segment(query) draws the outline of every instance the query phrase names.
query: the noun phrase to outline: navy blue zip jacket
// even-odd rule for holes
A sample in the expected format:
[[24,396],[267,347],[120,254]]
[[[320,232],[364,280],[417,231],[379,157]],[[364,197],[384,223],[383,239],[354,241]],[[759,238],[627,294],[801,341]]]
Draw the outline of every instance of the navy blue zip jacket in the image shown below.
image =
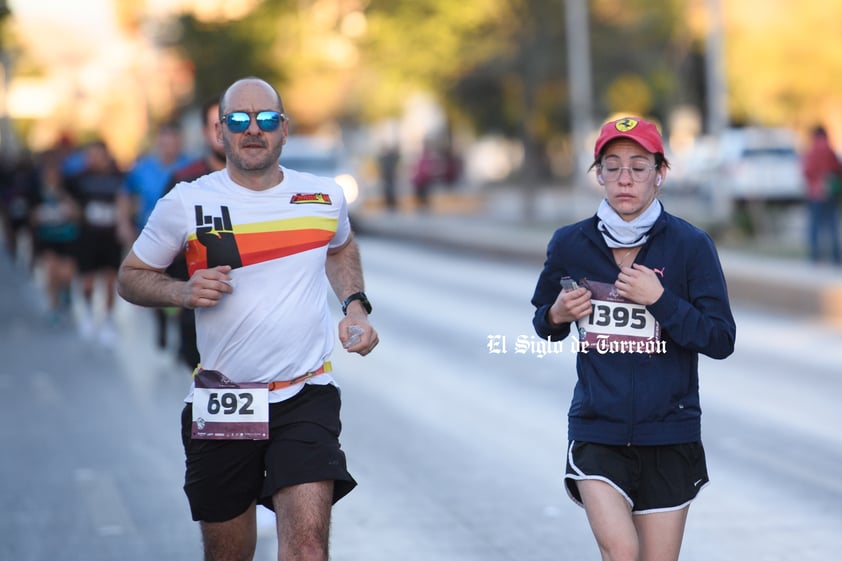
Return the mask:
[[[698,376],[698,353],[721,360],[734,351],[736,328],[730,307],[725,280],[714,243],[708,234],[685,221],[662,211],[634,262],[656,270],[664,288],[662,298],[646,308],[660,324],[664,352],[650,354],[588,351],[577,355],[577,381],[568,417],[568,439],[614,445],[662,445],[701,441],[701,413]],[[598,218],[594,216],[583,221],[558,229],[548,245],[547,258],[532,299],[536,309],[533,324],[539,336],[555,341],[564,339],[570,332],[570,323],[553,326],[546,320],[548,311],[560,292],[560,277],[569,276],[580,283],[585,279],[613,284],[620,272],[611,252],[597,229]]]

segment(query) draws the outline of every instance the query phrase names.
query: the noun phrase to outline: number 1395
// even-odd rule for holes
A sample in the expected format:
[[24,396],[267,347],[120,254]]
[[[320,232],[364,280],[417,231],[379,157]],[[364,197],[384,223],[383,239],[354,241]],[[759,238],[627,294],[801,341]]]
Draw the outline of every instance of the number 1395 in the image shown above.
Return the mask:
[[605,304],[594,304],[593,311],[587,321],[592,325],[602,327],[606,327],[611,326],[619,328],[624,328],[626,327],[637,330],[646,328],[646,312],[645,308],[636,307],[631,308],[624,306],[617,306],[613,307]]

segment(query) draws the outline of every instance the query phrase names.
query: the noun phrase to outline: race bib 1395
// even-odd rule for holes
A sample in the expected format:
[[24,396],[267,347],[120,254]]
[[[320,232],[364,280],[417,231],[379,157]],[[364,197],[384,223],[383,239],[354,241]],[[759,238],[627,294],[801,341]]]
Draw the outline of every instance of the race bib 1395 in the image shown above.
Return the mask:
[[613,284],[584,280],[581,284],[592,292],[591,300],[593,311],[589,316],[578,321],[579,339],[587,343],[587,348],[598,350],[606,349],[615,352],[634,352],[651,353],[653,348],[658,350],[663,346],[657,344],[661,340],[660,325],[644,305],[633,303],[620,296]]

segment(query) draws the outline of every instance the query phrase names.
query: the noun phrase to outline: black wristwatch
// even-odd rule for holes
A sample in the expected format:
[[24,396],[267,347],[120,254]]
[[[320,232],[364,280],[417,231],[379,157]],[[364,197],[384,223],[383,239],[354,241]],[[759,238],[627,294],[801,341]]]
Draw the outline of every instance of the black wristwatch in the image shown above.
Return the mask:
[[364,292],[357,292],[350,295],[343,301],[342,306],[342,310],[343,314],[347,315],[347,308],[352,301],[359,300],[366,312],[370,314],[372,310],[372,307],[367,297]]

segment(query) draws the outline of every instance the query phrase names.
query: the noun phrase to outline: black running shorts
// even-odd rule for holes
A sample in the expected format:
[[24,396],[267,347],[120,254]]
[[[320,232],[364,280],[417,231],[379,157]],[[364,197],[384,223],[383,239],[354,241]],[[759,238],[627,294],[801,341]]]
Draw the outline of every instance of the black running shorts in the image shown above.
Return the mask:
[[182,438],[186,455],[185,492],[188,498],[193,519],[209,522],[227,521],[243,513],[255,501],[273,510],[272,496],[282,488],[309,482],[334,481],[333,502],[337,502],[357,485],[347,469],[345,456],[339,444],[341,403],[338,389],[332,385],[306,384],[298,394],[284,401],[270,404],[270,434],[268,440],[204,440],[191,438],[192,406],[188,402],[182,413]]
[[118,270],[122,260],[122,247],[117,238],[115,229],[106,229],[84,228],[76,244],[78,269],[80,273],[91,273],[103,270]]
[[570,498],[583,507],[577,484],[579,480],[600,480],[612,486],[627,500],[634,514],[641,514],[677,510],[689,505],[703,487],[709,483],[704,450],[701,442],[658,446],[615,446],[576,441],[569,443],[565,479],[565,485]]

